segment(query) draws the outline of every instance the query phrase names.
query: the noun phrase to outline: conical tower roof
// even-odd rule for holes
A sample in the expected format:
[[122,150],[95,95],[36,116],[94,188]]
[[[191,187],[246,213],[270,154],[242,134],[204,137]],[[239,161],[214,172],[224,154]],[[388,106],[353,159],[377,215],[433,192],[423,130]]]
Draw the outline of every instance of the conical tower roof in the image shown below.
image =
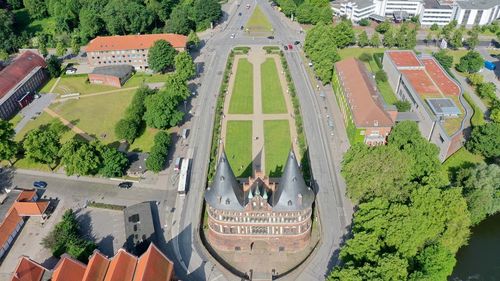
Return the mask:
[[314,201],[315,194],[305,183],[304,179],[301,173],[294,153],[290,151],[287,162],[284,168],[284,170],[277,189],[272,196],[273,210],[280,211],[291,211],[302,210],[310,207]]
[[207,189],[205,193],[205,199],[208,204],[216,209],[229,210],[242,210],[244,207],[244,200],[245,195],[242,188],[238,182],[229,164],[224,149],[221,155],[213,181],[212,186]]

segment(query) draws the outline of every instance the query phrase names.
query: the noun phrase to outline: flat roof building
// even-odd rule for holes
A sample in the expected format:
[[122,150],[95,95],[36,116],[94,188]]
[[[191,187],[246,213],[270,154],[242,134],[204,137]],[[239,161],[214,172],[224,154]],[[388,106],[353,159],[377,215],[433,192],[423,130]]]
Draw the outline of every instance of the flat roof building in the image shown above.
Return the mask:
[[384,144],[389,133],[395,122],[397,111],[393,108],[388,108],[384,103],[377,88],[375,81],[362,62],[354,58],[348,58],[335,63],[333,83],[336,95],[347,126],[352,122],[362,136],[365,144],[372,145]]
[[413,51],[405,50],[392,50],[384,52],[383,69],[387,74],[389,83],[400,100],[408,101],[411,105],[411,109],[418,117],[419,128],[423,136],[438,146],[440,150],[439,159],[443,161],[462,146],[463,140],[464,119],[467,118],[460,86],[454,79],[450,77],[434,58],[430,56],[423,56],[417,57]]

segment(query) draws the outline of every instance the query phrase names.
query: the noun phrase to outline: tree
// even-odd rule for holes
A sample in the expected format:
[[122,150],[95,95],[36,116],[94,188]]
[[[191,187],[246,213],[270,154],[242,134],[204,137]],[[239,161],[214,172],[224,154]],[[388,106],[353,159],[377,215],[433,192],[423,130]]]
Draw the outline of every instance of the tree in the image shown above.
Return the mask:
[[9,56],[9,55],[6,50],[2,49],[0,49],[0,61],[4,61],[8,60]]
[[378,33],[374,33],[372,36],[371,40],[370,41],[370,46],[377,48],[379,47],[381,43],[380,40]]
[[4,160],[8,161],[11,166],[12,164],[11,159],[17,154],[18,148],[17,143],[13,140],[15,133],[13,126],[10,122],[0,119],[0,160]]
[[16,45],[13,39],[15,38],[14,30],[14,26],[13,13],[6,9],[0,9],[0,50],[7,51],[13,51],[16,49]]
[[316,74],[323,83],[328,83],[331,81],[333,73],[333,64],[341,59],[337,52],[337,41],[334,39],[335,35],[334,28],[330,25],[319,23],[307,32],[304,47],[304,49],[309,59],[314,63],[314,67]]
[[101,165],[101,161],[96,147],[86,142],[80,141],[81,140],[72,139],[64,144],[58,154],[65,169],[67,175],[95,175],[98,171]]
[[453,56],[449,55],[448,54],[445,50],[440,50],[440,51],[433,53],[434,58],[446,69],[450,69],[453,65]]
[[433,34],[430,32],[428,32],[425,39],[426,46],[429,45],[427,44],[433,40]]
[[364,18],[362,19],[357,23],[361,26],[369,26],[370,24],[370,20],[366,18]]
[[[405,200],[409,194],[408,187],[404,185],[409,181],[411,172],[412,159],[392,146],[382,146],[370,148],[362,145],[351,147],[346,154],[342,163],[342,174],[346,180],[347,188],[347,193],[354,202],[365,202],[376,197],[383,197],[389,200]],[[370,162],[370,166],[365,164]]]
[[115,148],[103,145],[99,143],[94,144],[97,148],[100,154],[101,160],[101,166],[99,170],[99,174],[105,177],[122,177],[129,163],[127,158],[124,153],[119,151]]
[[460,62],[456,65],[457,70],[461,72],[474,73],[478,72],[482,67],[484,62],[483,63],[483,59],[479,53],[475,51],[468,51],[466,55],[460,58]]
[[23,1],[21,0],[8,0],[6,1],[9,6],[12,9],[10,10],[14,10],[21,9],[23,6]]
[[368,36],[366,32],[367,31],[363,31],[358,37],[358,44],[360,47],[364,47],[368,45],[369,45],[370,42],[369,41]]
[[47,8],[44,0],[23,0],[24,7],[26,8],[29,14],[31,19],[42,19],[47,16]]
[[491,108],[490,109],[490,116],[489,116],[492,121],[496,123],[500,123],[500,106],[495,106]]
[[148,59],[149,65],[152,70],[156,72],[162,72],[169,68],[171,68],[174,64],[174,59],[176,55],[177,51],[174,49],[170,43],[164,40],[157,40],[149,50],[148,55]]
[[377,27],[375,29],[378,33],[383,34],[384,34],[391,29],[391,22],[389,21],[385,21],[377,25]]
[[152,95],[147,97],[145,102],[146,110],[144,115],[144,119],[148,127],[163,129],[169,128],[175,126],[183,119],[184,113],[177,109],[178,103],[178,99],[172,91],[168,88],[164,89],[166,90],[154,95]]
[[198,48],[200,44],[200,40],[197,34],[192,30],[191,30],[188,35],[187,42],[188,47],[191,48]]
[[56,56],[52,55],[51,55],[47,61],[47,69],[49,73],[52,78],[59,77],[62,71],[61,68],[61,63],[59,59]]
[[443,26],[441,30],[441,35],[448,41],[452,40],[451,39],[452,32],[454,31],[458,23],[456,20],[452,20],[451,22],[446,25]]
[[176,74],[180,77],[179,78],[185,81],[190,80],[196,73],[196,68],[192,58],[189,54],[188,52],[180,52],[175,56],[174,61]]
[[470,139],[466,143],[466,148],[473,153],[477,153],[481,154],[487,158],[496,158],[500,157],[500,123],[493,123],[487,123],[483,125],[473,127]]
[[476,27],[468,32],[469,36],[465,41],[465,43],[468,47],[471,50],[476,48],[476,47],[479,43],[479,29],[478,31]]
[[341,22],[334,26],[333,31],[333,39],[335,43],[335,45],[339,48],[344,48],[355,43],[355,35],[354,31],[352,27],[352,22],[349,20],[342,20]]
[[167,76],[165,83],[165,87],[159,92],[163,92],[167,94],[165,95],[171,95],[179,102],[187,100],[190,94],[190,92],[185,79],[182,77],[176,72]]
[[320,0],[306,0],[301,3],[295,11],[296,18],[299,23],[306,24],[316,24],[319,22],[323,22],[327,23],[332,21],[332,13],[331,9],[328,9],[329,5],[328,1]]
[[192,11],[194,16],[194,20],[196,24],[196,30],[202,30],[210,27],[210,23],[217,21],[222,15],[221,4],[216,0],[194,0],[192,7]]
[[154,144],[151,150],[150,154],[146,160],[146,165],[147,169],[157,173],[163,169],[166,159],[167,154],[168,156],[168,149],[171,142],[171,138],[168,133],[164,131],[159,131],[155,136],[154,140]]
[[456,29],[452,36],[450,41],[449,42],[450,46],[454,49],[457,49],[463,46],[463,29],[459,28],[457,29]]
[[103,31],[104,27],[104,22],[100,16],[100,12],[105,8],[98,5],[93,5],[87,4],[80,10],[79,15],[79,29],[82,40],[86,42],[88,39],[93,38],[98,34]]
[[409,112],[411,108],[411,104],[407,101],[403,101],[399,100],[394,103],[399,113],[400,112]]
[[133,142],[133,141],[138,135],[138,128],[139,130],[137,123],[132,120],[125,118],[124,119],[120,119],[115,126],[115,132],[116,136],[120,139],[126,140],[129,142]]
[[456,260],[452,252],[447,249],[440,244],[435,244],[428,246],[421,252],[417,255],[415,259],[416,266],[416,271],[410,276],[409,280],[425,280],[429,281],[436,280],[447,280],[447,277],[451,275],[456,262]]
[[75,55],[78,55],[80,51],[80,37],[79,39],[78,35],[73,35],[71,39],[71,53]]
[[23,142],[23,147],[25,152],[25,156],[39,163],[45,163],[52,171],[54,163],[55,165],[59,159],[58,153],[61,147],[60,140],[60,135],[54,130],[44,128],[42,129],[36,129],[29,131],[25,138]]
[[467,77],[468,82],[473,86],[477,86],[483,83],[484,78],[481,74],[477,73],[472,73],[474,74],[469,74]]
[[454,184],[457,187],[461,188],[463,195],[467,202],[472,224],[477,224],[488,216],[500,211],[500,166],[493,164],[481,164],[474,167],[468,167],[460,169],[457,174]]
[[65,55],[66,53],[66,47],[65,47],[63,42],[62,41],[58,41],[56,45],[56,55],[60,57]]
[[393,33],[392,29],[390,29],[386,31],[383,38],[383,45],[388,48],[391,48],[395,46],[396,44],[396,40]]
[[477,90],[478,95],[483,98],[487,98],[491,100],[495,100],[496,98],[496,85],[492,82],[488,82],[486,83],[482,83],[478,85]]
[[110,0],[102,12],[102,18],[105,22],[106,28],[111,34],[134,34],[147,32],[154,19],[154,14],[143,6],[142,1],[134,0]]
[[431,25],[430,30],[433,31],[438,31],[439,30],[439,26],[435,23]]
[[376,72],[375,76],[375,80],[381,82],[386,82],[388,78],[387,79],[387,75],[384,70],[380,70]]
[[360,60],[364,62],[368,62],[372,60],[373,58],[372,54],[368,53],[362,53],[359,57]]
[[190,19],[189,12],[189,7],[184,5],[178,5],[173,9],[168,21],[166,22],[165,29],[166,32],[181,34],[186,35],[192,30],[196,27],[192,20]]

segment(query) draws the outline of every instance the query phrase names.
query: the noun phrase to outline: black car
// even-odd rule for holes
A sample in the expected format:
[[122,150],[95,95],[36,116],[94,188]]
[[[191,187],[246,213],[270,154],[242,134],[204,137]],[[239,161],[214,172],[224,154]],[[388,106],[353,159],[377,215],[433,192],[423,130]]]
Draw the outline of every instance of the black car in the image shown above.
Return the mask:
[[128,189],[132,187],[133,183],[131,182],[121,182],[118,186],[121,188]]
[[299,45],[300,43],[300,41],[294,41],[294,45]]
[[45,188],[47,185],[47,183],[43,181],[35,181],[33,184],[34,187],[39,188]]
[[267,39],[271,39],[271,40],[275,38],[274,36],[268,36]]
[[239,14],[238,12],[238,16],[241,16],[242,15],[241,11]]
[[283,46],[284,50],[288,50],[288,47],[285,45]]
[[240,26],[240,30],[243,30],[245,28],[242,26]]

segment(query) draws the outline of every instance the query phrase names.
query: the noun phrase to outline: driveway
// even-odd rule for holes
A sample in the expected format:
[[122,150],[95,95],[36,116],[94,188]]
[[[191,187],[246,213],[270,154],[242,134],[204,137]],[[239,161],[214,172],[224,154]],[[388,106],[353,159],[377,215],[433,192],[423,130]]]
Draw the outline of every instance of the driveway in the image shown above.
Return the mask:
[[15,130],[16,133],[20,132],[29,121],[34,117],[36,117],[48,107],[57,95],[50,93],[46,94],[42,94],[40,98],[36,99],[26,107],[22,109],[20,113],[24,118],[16,125]]

